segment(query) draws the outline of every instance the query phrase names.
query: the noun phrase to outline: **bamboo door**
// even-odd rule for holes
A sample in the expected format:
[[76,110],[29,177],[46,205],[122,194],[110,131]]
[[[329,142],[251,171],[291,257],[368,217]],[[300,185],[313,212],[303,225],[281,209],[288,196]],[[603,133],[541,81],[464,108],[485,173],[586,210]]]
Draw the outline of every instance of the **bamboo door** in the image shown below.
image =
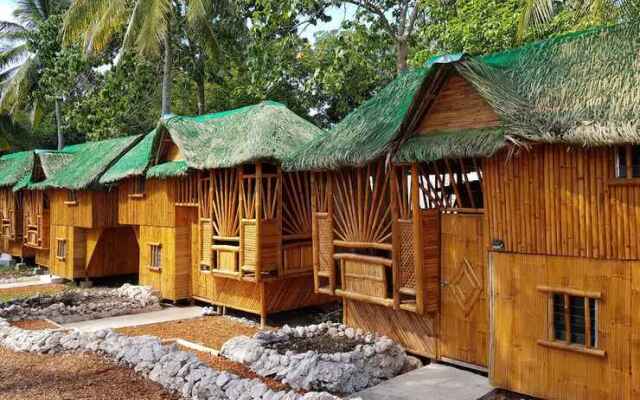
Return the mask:
[[441,358],[470,364],[482,367],[487,367],[488,351],[488,332],[489,324],[486,251],[484,247],[484,215],[480,210],[476,213],[470,212],[449,213],[442,215],[441,222],[442,247],[441,286],[441,315],[439,353]]

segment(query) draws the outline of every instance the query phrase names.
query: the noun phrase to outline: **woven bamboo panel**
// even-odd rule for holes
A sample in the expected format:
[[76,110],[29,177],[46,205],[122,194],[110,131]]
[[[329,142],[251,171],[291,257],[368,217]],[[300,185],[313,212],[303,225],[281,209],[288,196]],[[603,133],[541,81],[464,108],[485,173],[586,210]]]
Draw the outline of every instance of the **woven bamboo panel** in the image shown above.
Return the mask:
[[212,224],[208,221],[200,221],[200,264],[205,265],[211,267],[212,265],[211,255],[212,253],[211,247],[212,243]]
[[411,220],[408,221],[399,221],[398,226],[400,233],[400,246],[399,269],[399,286],[402,288],[416,289],[416,278],[415,263],[413,226]]
[[256,264],[257,256],[257,249],[258,243],[256,233],[256,228],[255,221],[250,222],[248,221],[241,221],[242,237],[243,241],[241,244],[241,250],[243,253],[243,268],[255,268]]
[[296,274],[311,271],[313,267],[312,252],[312,247],[310,242],[304,242],[285,246],[283,249],[283,265],[285,274]]
[[278,269],[281,261],[282,243],[282,236],[279,224],[277,220],[263,220],[261,223],[261,238],[260,238],[262,265],[262,272],[276,272]]
[[437,315],[433,314],[420,315],[415,313],[401,310],[394,310],[388,307],[346,299],[343,303],[344,315],[344,324],[368,331],[376,332],[386,336],[399,343],[410,352],[426,357],[435,359],[437,355],[436,349],[437,339]]
[[343,287],[345,291],[352,292],[364,295],[385,298],[387,294],[387,281],[385,273],[385,267],[381,265],[376,265],[362,261],[348,260],[343,260],[341,264],[343,280]]
[[314,245],[318,245],[319,259],[319,270],[323,272],[328,272],[332,271],[334,267],[333,252],[333,232],[330,219],[326,215],[322,216],[318,215],[316,218],[318,229],[318,236],[317,241],[314,241]]
[[234,273],[238,272],[238,254],[236,251],[228,250],[216,250],[216,269],[225,272]]

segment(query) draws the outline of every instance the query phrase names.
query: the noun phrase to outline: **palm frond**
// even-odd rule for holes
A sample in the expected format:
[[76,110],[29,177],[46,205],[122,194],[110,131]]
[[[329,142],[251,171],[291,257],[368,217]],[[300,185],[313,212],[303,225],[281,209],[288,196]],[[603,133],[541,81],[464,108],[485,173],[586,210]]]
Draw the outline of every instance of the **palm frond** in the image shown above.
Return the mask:
[[23,45],[16,46],[7,50],[0,52],[0,69],[3,69],[7,67],[21,62],[25,60],[29,55],[29,50],[27,44],[21,44]]
[[91,44],[91,37],[88,33],[95,22],[101,19],[102,15],[109,9],[110,0],[75,0],[65,15],[63,26],[63,40],[65,44],[83,42],[85,48],[89,49]]
[[126,23],[129,16],[129,8],[127,7],[126,0],[114,0],[109,2],[108,6],[101,14],[94,24],[90,28],[87,33],[87,39],[85,47],[88,51],[94,51],[101,52],[111,41],[115,32],[119,32]]
[[17,23],[10,21],[0,21],[0,33],[21,32],[26,32],[27,30],[25,27]]
[[21,109],[25,109],[27,104],[28,96],[34,84],[36,73],[37,61],[35,57],[27,59],[18,69],[9,80],[5,81],[0,99],[0,111],[12,113]]
[[145,54],[154,55],[159,54],[160,44],[164,41],[167,32],[171,9],[172,5],[170,0],[138,0],[144,3],[144,18],[141,18],[141,24],[140,29],[136,38],[135,46],[140,54]]
[[14,12],[14,16],[21,22],[28,27],[32,28],[38,25],[47,19],[49,15],[47,13],[48,7],[46,7],[47,0],[18,0],[16,9]]
[[546,23],[551,20],[554,14],[554,9],[553,0],[525,0],[523,9],[518,24],[517,36],[518,40],[522,40],[524,37],[528,28],[533,27],[538,27]]
[[188,4],[187,13],[187,20],[191,32],[196,36],[197,36],[200,43],[210,55],[214,57],[219,54],[219,44],[213,28],[213,19],[214,11],[212,2],[208,2],[201,0],[190,0]]

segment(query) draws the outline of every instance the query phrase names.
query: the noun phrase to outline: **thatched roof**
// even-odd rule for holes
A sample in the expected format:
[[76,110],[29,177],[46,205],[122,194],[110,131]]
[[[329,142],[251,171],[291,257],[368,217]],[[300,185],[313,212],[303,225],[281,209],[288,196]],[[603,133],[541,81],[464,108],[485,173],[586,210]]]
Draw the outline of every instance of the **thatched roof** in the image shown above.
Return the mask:
[[0,157],[0,187],[13,186],[30,173],[33,167],[34,159],[34,152],[30,150],[31,151],[25,151],[7,154]]
[[147,171],[146,178],[154,178],[165,179],[170,177],[174,177],[183,176],[187,175],[189,168],[185,160],[179,160],[175,161],[171,161],[159,164],[152,167]]
[[36,169],[41,169],[45,179],[52,176],[63,168],[73,157],[72,153],[69,153],[61,151],[45,150],[34,150],[35,155],[33,164],[31,170],[19,181],[14,185],[12,190],[16,192],[23,189],[36,189],[39,182],[35,180]]
[[461,63],[457,67],[461,74],[473,84],[479,92],[492,106],[500,116],[506,132],[513,137],[534,142],[561,143],[576,145],[596,146],[629,143],[640,144],[640,26],[627,24],[575,33],[526,46],[510,53],[480,57]]
[[[98,185],[98,179],[118,158],[128,150],[139,140],[142,136],[129,136],[113,139],[84,143],[65,147],[61,152],[66,154],[42,158],[52,164],[48,168],[51,174],[46,180],[32,184],[31,189],[62,188],[76,190],[86,189]],[[53,164],[57,164],[54,168]]]
[[[324,135],[315,139],[291,157],[287,164],[290,169],[332,169],[361,165],[392,153],[396,162],[427,161],[450,157],[488,157],[510,144],[518,144],[529,141],[588,145],[592,146],[622,143],[640,143],[639,117],[640,113],[640,37],[637,26],[622,25],[571,33],[503,52],[475,57],[455,54],[432,59],[422,68],[403,73]],[[442,68],[454,69],[469,80],[494,109],[501,119],[501,129],[485,128],[441,132],[427,136],[415,137],[409,130],[409,121],[414,115],[421,97],[433,81],[432,77]]]
[[158,130],[168,133],[173,141],[180,149],[187,166],[193,169],[204,169],[227,168],[260,160],[280,162],[314,137],[322,133],[321,129],[295,114],[282,104],[269,101],[265,101],[258,104],[218,113],[192,117],[177,116],[166,119],[159,124]]
[[100,179],[100,184],[107,184],[116,182],[129,177],[144,175],[148,167],[151,165],[159,136],[158,131],[155,129],[149,133],[111,166]]

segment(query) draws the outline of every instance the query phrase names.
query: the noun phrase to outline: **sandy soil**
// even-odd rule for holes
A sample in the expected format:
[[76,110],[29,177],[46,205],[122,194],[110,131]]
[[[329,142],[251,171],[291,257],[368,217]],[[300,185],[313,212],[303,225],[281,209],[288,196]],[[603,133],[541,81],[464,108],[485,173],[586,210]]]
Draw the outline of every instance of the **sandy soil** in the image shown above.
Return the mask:
[[0,348],[0,400],[83,400],[87,399],[108,400],[175,400],[179,398],[168,393],[159,385],[136,375],[133,370],[119,367],[96,355],[67,354],[63,355],[42,355],[27,353],[17,353]]
[[159,337],[163,339],[171,339],[180,338],[212,348],[219,350],[226,341],[233,337],[242,335],[251,336],[258,331],[258,327],[245,324],[223,316],[209,316],[199,318],[139,326],[138,327],[120,328],[115,331],[126,335],[133,336],[150,335]]

